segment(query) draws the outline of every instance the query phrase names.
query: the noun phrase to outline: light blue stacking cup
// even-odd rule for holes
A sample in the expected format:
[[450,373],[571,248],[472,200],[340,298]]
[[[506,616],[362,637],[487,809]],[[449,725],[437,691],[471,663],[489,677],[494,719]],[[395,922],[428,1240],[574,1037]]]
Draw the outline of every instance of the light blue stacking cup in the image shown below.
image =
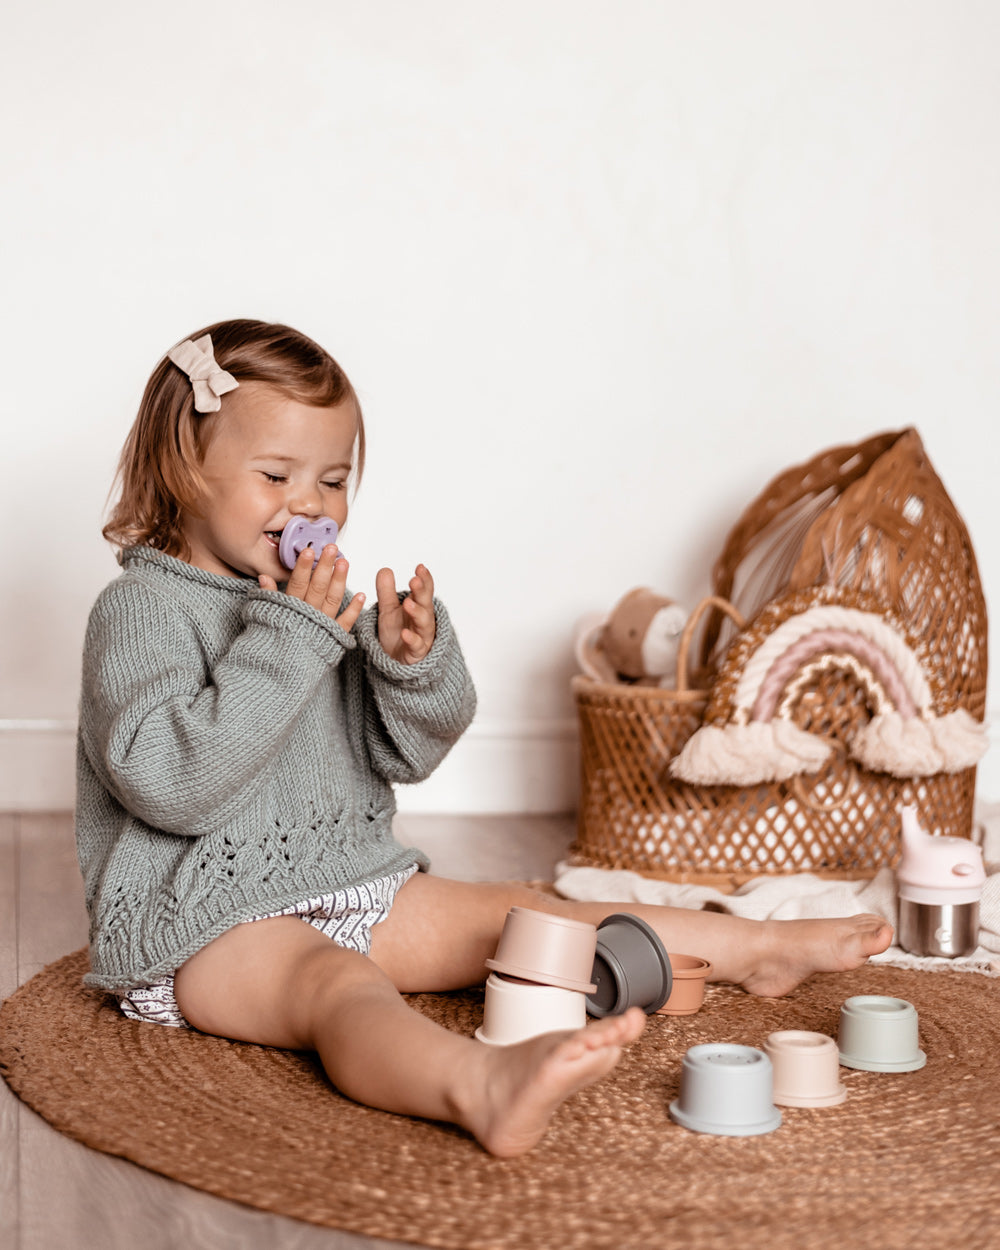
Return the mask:
[[716,1135],[740,1137],[767,1134],[781,1125],[781,1113],[773,1102],[773,1071],[771,1061],[765,1053],[752,1047],[726,1043],[696,1045],[687,1051],[682,1062],[679,1097],[670,1105],[669,1114],[679,1125],[696,1132]]

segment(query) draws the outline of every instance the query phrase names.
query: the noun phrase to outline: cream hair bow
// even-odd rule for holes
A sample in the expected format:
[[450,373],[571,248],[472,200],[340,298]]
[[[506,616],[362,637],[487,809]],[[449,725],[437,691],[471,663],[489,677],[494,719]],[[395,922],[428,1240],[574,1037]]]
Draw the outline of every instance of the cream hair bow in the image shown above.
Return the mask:
[[221,369],[215,359],[210,335],[206,334],[196,341],[184,340],[167,353],[169,359],[187,374],[191,382],[194,394],[194,409],[201,414],[218,411],[221,407],[221,396],[237,388],[239,384],[231,374]]

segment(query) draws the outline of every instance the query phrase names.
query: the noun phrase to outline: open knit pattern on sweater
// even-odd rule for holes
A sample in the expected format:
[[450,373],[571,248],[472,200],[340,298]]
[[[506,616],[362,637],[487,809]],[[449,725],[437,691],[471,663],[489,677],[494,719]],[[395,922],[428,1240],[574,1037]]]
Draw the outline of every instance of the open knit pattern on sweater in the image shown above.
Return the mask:
[[379,644],[377,604],[363,611],[350,634],[319,610],[280,591],[262,590],[254,580],[214,574],[147,547],[124,551],[121,574],[100,595],[90,615],[84,648],[77,769],[76,838],[90,922],[91,985],[117,992],[149,983],[174,969],[231,926],[314,895],[373,880],[411,865],[430,866],[422,851],[402,846],[393,838],[394,784],[420,781],[433,771],[472,719],[476,696],[448,615],[436,600],[437,633],[431,651],[418,663],[407,666],[390,658]]

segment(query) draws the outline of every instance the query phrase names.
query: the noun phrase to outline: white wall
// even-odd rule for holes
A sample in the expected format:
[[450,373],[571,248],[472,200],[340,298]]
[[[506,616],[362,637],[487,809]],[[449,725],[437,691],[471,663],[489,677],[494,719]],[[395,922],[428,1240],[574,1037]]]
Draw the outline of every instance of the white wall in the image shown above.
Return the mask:
[[[693,602],[706,588],[709,567],[735,515],[777,470],[827,445],[914,423],[971,529],[988,594],[1000,584],[996,523],[1000,177],[1000,8],[990,0],[737,0],[594,3],[583,0],[383,0],[367,4],[330,0],[175,0],[169,6],[41,0],[5,11],[0,49],[3,126],[2,334],[3,496],[9,554],[1,614],[0,805],[68,805],[79,646],[90,602],[116,568],[98,530],[114,464],[150,368],[175,340],[215,318],[243,315],[290,321],[324,342],[350,373],[364,401],[371,443],[370,469],[347,531],[355,586],[368,586],[378,565],[429,563],[458,623],[481,696],[478,723],[435,780],[403,797],[404,806],[452,810],[571,806],[574,789],[570,643],[575,620],[645,583]],[[995,747],[984,775],[1000,797]]]

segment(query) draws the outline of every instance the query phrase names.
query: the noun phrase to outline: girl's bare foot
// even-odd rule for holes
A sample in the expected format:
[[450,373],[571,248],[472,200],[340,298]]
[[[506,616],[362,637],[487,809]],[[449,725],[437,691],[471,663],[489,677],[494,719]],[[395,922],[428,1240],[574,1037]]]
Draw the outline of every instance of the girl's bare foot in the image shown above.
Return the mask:
[[758,995],[776,997],[787,994],[812,973],[846,971],[861,966],[872,955],[882,952],[891,944],[893,927],[880,916],[864,914],[846,918],[764,921],[758,941],[747,946],[748,971],[738,981],[748,992]]
[[638,1038],[646,1025],[646,1016],[636,1007],[621,1015],[605,1017],[574,1033],[550,1033],[510,1047],[489,1047],[482,1043],[483,1053],[479,1057],[485,1066],[486,1080],[468,1115],[460,1119],[489,1152],[500,1157],[512,1157],[530,1151],[544,1134],[554,1111],[565,1099],[608,1074],[620,1059],[622,1048]]

